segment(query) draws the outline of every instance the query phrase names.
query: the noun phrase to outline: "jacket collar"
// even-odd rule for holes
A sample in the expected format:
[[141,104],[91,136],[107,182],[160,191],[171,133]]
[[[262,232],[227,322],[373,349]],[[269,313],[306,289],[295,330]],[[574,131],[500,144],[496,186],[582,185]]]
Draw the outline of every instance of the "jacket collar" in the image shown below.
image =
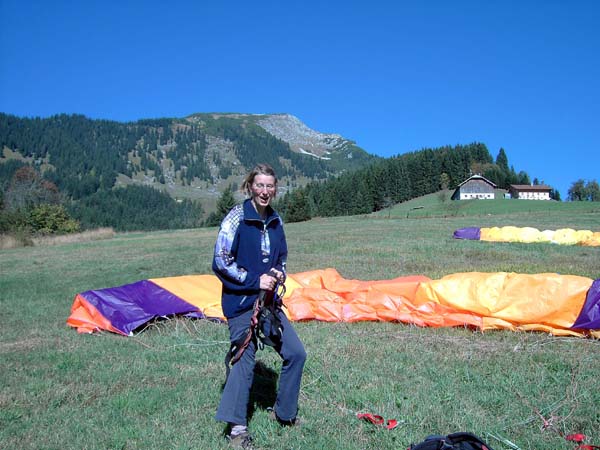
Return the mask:
[[[244,220],[257,221],[262,221],[260,216],[252,204],[250,199],[246,199],[243,204],[244,214]],[[269,224],[272,220],[279,219],[279,215],[275,211],[270,205],[267,208],[267,216],[264,222],[265,224]]]

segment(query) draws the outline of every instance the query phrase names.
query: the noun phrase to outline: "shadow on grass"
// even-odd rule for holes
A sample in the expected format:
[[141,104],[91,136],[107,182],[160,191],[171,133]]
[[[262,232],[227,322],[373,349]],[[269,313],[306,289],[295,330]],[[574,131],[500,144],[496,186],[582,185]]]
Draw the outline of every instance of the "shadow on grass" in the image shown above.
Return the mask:
[[257,361],[254,371],[254,378],[250,393],[250,396],[248,408],[248,418],[250,420],[257,409],[265,410],[274,406],[276,399],[277,389],[278,373],[265,365],[261,361]]
[[[247,417],[249,423],[257,409],[265,410],[274,406],[276,400],[277,390],[278,373],[266,365],[261,361],[256,361],[254,372],[254,377],[249,396]],[[228,424],[222,434],[227,435],[230,429]],[[221,392],[224,390],[225,382],[221,386]]]

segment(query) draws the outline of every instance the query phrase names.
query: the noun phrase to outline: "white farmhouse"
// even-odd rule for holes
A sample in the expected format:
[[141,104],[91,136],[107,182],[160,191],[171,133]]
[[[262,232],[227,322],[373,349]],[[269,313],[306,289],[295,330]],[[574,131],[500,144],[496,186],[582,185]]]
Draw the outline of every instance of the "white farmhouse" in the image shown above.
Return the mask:
[[539,200],[551,200],[550,193],[552,189],[550,186],[544,185],[510,185],[509,191],[512,198],[518,199]]

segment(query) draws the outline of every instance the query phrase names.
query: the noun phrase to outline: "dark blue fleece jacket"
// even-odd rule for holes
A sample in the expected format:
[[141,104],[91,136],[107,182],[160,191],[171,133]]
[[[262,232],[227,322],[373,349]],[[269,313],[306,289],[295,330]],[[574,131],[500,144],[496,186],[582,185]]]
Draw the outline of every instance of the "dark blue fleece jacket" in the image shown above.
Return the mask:
[[231,210],[221,224],[215,247],[212,269],[222,283],[222,307],[225,317],[230,318],[235,317],[252,308],[255,300],[260,292],[260,276],[273,268],[285,272],[285,267],[287,255],[287,245],[282,221],[279,215],[269,206],[267,212],[267,217],[263,222],[250,200],[246,200],[242,205],[238,205]]

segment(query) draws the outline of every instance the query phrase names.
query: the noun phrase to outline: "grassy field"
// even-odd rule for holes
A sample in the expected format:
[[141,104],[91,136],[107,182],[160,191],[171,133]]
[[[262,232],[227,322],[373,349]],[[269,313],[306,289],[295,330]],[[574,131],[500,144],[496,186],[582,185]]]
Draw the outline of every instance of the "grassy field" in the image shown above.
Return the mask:
[[[224,449],[223,426],[213,420],[224,377],[223,356],[228,347],[227,326],[202,320],[174,319],[156,323],[130,339],[108,333],[79,335],[65,324],[74,295],[81,291],[120,285],[147,278],[209,273],[216,228],[167,232],[119,234],[108,240],[0,250],[0,449]],[[597,375],[600,370],[600,342],[591,339],[559,338],[540,333],[479,332],[464,328],[426,329],[395,323],[361,323],[357,324],[306,322],[295,325],[309,353],[299,405],[307,424],[301,429],[281,429],[268,421],[266,407],[273,403],[280,362],[271,350],[260,352],[253,394],[250,426],[259,449],[403,449],[428,434],[470,430],[488,440],[495,449],[574,449],[561,435],[578,432],[588,435],[588,443],[600,445],[600,392]],[[333,266],[346,278],[383,279],[420,273],[434,278],[461,271],[512,271],[524,273],[556,272],[600,278],[600,248],[571,247],[546,244],[508,244],[452,240],[453,230],[467,226],[531,226],[543,229],[573,228],[600,231],[600,205],[545,202],[469,202],[458,207],[438,194],[403,204],[377,215],[313,220],[287,226],[290,273]],[[399,428],[389,431],[355,419],[355,412],[369,412],[400,421]]]
[[[414,199],[381,211],[375,214],[380,217],[397,218],[469,217],[489,217],[501,215],[510,215],[516,220],[526,219],[529,225],[528,215],[545,215],[550,212],[554,215],[550,219],[549,226],[555,226],[556,214],[560,217],[559,222],[566,224],[573,223],[579,225],[578,215],[597,214],[600,210],[600,204],[595,202],[570,202],[538,201],[511,199],[503,199],[503,190],[497,190],[495,200],[474,200],[450,201],[453,191],[446,190]],[[573,216],[571,220],[566,217]]]

